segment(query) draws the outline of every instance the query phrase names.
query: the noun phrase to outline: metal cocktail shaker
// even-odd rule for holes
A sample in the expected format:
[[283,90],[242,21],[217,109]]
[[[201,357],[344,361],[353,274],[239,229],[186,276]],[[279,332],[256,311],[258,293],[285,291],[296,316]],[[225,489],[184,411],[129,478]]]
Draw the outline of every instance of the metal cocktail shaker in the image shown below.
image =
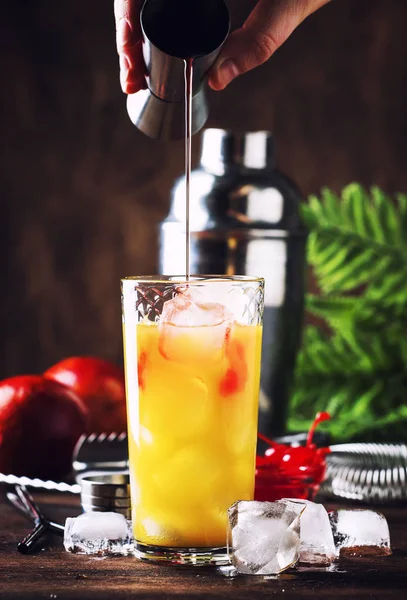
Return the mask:
[[192,134],[198,132],[203,126],[208,116],[208,107],[205,95],[205,75],[216,59],[229,32],[230,22],[228,10],[223,0],[145,0],[140,16],[143,39],[143,54],[146,67],[146,76],[147,88],[129,96],[127,100],[127,108],[129,116],[134,125],[148,136],[158,139],[168,140],[183,138],[185,131],[184,94],[184,71],[186,58],[193,58]]
[[[207,129],[203,135],[200,166],[192,172],[190,197],[191,253],[191,274],[206,274],[251,275],[265,277],[265,307],[263,331],[263,347],[259,420],[259,430],[266,435],[277,435],[284,432],[288,399],[298,347],[300,342],[304,300],[305,256],[306,232],[300,220],[299,211],[300,195],[294,183],[275,167],[274,139],[270,133],[262,131],[239,135],[219,129]],[[160,247],[159,264],[160,272],[167,275],[183,273],[185,269],[185,179],[181,176],[173,186],[170,213],[160,225]]]

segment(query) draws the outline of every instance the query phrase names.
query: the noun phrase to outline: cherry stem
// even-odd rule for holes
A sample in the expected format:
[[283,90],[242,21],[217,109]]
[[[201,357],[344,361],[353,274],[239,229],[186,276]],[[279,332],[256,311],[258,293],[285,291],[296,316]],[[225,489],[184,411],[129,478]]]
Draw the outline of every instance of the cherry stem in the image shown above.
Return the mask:
[[[321,422],[329,420],[331,417],[329,413],[325,412],[318,412],[315,417],[314,421],[311,425],[307,436],[306,445],[308,448],[312,443],[314,434],[317,427]],[[258,431],[258,438],[265,442],[271,447],[275,447],[275,442]]]
[[329,420],[331,417],[329,413],[325,412],[318,412],[312,424],[311,425],[307,436],[306,445],[308,447],[312,445],[313,438],[316,428],[321,422]]
[[275,446],[274,445],[274,442],[270,439],[265,436],[261,433],[259,431],[258,436],[259,438],[266,443],[271,447]]

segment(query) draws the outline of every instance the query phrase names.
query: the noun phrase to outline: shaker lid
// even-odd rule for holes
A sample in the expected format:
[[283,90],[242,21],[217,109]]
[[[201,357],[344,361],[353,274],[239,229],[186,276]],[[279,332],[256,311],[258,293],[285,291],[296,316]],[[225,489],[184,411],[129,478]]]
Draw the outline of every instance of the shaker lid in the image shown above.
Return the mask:
[[214,174],[219,175],[223,174],[226,166],[237,165],[248,169],[263,170],[274,168],[274,138],[270,131],[262,131],[244,132],[238,133],[226,130],[213,128],[210,128],[203,131],[201,157],[201,166],[207,171]]

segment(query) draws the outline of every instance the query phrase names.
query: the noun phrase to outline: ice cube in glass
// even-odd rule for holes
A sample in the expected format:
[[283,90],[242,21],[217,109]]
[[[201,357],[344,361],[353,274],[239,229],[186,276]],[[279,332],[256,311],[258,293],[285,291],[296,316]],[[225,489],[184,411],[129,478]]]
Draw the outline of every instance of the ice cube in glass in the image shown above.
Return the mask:
[[[233,316],[224,305],[217,303],[208,303],[204,304],[195,302],[189,295],[180,294],[165,302],[163,308],[159,326],[160,332],[159,351],[165,359],[185,364],[189,364],[201,360],[212,361],[218,357],[218,353],[223,349],[233,320]],[[196,343],[191,339],[190,328],[196,328],[196,332],[200,337],[200,343]]]

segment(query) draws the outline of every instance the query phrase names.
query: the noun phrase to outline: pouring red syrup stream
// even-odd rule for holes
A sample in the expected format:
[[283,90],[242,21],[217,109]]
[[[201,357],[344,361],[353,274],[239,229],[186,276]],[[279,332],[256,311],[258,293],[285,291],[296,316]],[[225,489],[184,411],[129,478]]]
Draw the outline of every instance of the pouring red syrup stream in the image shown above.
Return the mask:
[[330,452],[329,448],[317,448],[313,442],[313,438],[317,425],[331,418],[328,412],[318,412],[309,430],[305,446],[291,446],[276,443],[259,432],[258,437],[269,446],[264,455],[256,457],[256,468],[255,499],[273,501],[285,497],[308,499],[312,500],[317,492],[324,478],[326,467],[325,455]]

